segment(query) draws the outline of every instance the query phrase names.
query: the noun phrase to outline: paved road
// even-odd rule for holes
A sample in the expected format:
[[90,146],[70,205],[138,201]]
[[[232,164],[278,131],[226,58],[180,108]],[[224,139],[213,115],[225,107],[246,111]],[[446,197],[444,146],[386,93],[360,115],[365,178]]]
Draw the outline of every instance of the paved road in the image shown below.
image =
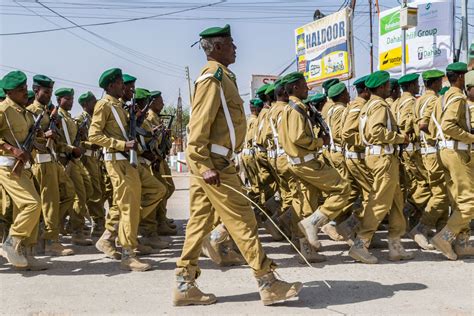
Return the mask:
[[[324,253],[330,258],[327,262],[311,268],[299,265],[288,244],[270,241],[266,235],[262,237],[266,251],[281,265],[277,272],[286,280],[301,280],[306,284],[298,299],[279,306],[265,307],[260,303],[256,283],[248,267],[220,269],[203,257],[201,265],[203,272],[199,282],[200,288],[218,295],[218,304],[204,307],[182,307],[176,308],[171,305],[171,290],[174,285],[173,270],[183,242],[182,229],[188,214],[188,178],[177,178],[177,190],[169,204],[169,215],[177,219],[181,232],[180,236],[174,237],[172,249],[145,258],[154,264],[154,271],[142,273],[125,273],[119,269],[118,262],[102,258],[93,247],[76,248],[79,254],[71,257],[52,259],[52,268],[42,273],[25,272],[21,273],[13,271],[0,257],[0,314],[39,315],[103,315],[107,314],[134,315],[188,314],[195,315],[214,315],[233,314],[262,315],[266,313],[287,315],[308,314],[334,315],[341,314],[388,315],[474,315],[474,259],[451,262],[442,259],[438,253],[418,251],[417,259],[409,262],[393,263],[387,260],[387,250],[373,250],[377,256],[382,259],[380,264],[372,266],[354,263],[347,254],[348,246],[323,239]],[[414,244],[406,240],[406,247],[414,248]],[[330,289],[322,281],[329,283]]]

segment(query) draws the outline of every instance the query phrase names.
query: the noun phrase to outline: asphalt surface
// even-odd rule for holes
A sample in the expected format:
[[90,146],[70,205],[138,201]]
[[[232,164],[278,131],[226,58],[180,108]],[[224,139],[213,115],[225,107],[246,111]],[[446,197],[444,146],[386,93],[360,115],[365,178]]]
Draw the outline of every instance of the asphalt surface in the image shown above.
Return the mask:
[[[154,270],[147,272],[125,272],[119,269],[119,262],[104,258],[92,247],[75,247],[76,256],[49,258],[51,265],[49,270],[41,272],[17,272],[0,257],[0,315],[105,315],[109,314],[126,315],[282,315],[316,314],[327,315],[349,314],[357,315],[474,315],[474,259],[448,261],[435,251],[421,251],[408,239],[403,240],[405,247],[416,251],[416,257],[413,261],[395,263],[388,261],[388,250],[381,248],[372,251],[381,261],[376,265],[366,265],[354,262],[347,254],[348,246],[343,243],[330,241],[326,236],[321,236],[324,254],[328,257],[328,261],[310,268],[299,264],[290,246],[285,242],[273,242],[266,234],[261,236],[266,251],[279,265],[278,273],[285,281],[303,281],[304,287],[298,299],[266,308],[260,301],[256,282],[248,266],[219,268],[206,258],[201,259],[202,276],[198,279],[199,287],[205,292],[215,293],[219,303],[209,306],[173,307],[171,303],[171,295],[174,284],[173,270],[184,240],[183,231],[189,211],[188,178],[175,178],[177,190],[168,205],[169,216],[176,219],[181,234],[172,238],[172,248],[143,258],[153,264]],[[383,242],[385,233],[380,233]]]

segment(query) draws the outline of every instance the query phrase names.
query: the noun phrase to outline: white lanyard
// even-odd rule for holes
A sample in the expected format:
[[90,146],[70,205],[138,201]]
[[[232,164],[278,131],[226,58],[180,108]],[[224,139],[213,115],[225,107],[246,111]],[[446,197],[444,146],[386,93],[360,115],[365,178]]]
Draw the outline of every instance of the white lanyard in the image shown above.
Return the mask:
[[65,118],[61,116],[61,124],[64,131],[64,134],[68,145],[71,146],[73,146],[72,145],[69,133],[66,122],[65,123]]
[[111,108],[112,113],[126,141],[130,140],[129,139],[119,115],[114,105],[112,105]]

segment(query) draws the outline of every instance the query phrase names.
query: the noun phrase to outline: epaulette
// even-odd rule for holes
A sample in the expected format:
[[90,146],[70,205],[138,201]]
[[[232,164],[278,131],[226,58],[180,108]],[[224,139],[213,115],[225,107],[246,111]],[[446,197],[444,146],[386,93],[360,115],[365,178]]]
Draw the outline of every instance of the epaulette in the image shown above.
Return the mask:
[[218,67],[218,68],[214,74],[214,76],[212,76],[218,80],[218,81],[222,81],[223,73],[223,71],[221,67]]

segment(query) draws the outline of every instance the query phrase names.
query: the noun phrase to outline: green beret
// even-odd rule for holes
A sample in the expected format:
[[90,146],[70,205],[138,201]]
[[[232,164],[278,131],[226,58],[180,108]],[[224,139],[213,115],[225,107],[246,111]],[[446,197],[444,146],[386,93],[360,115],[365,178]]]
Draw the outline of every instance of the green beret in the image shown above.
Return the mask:
[[[0,88],[0,98],[6,98],[6,95],[3,89]],[[1,82],[0,85],[1,87]]]
[[134,82],[138,79],[137,78],[128,74],[123,74],[122,77],[123,81],[125,84]]
[[284,78],[281,78],[277,79],[274,83],[275,90],[276,89],[280,87],[284,86],[285,82],[283,79]]
[[345,84],[341,82],[338,83],[333,85],[329,88],[328,93],[328,97],[331,98],[339,96],[342,93],[347,89]]
[[335,84],[339,83],[340,81],[340,80],[336,78],[334,79],[330,79],[325,81],[322,85],[323,88],[326,94],[327,94],[330,87]]
[[446,71],[449,71],[459,73],[464,73],[468,72],[467,65],[466,63],[460,62],[455,62],[450,64],[449,64],[446,69]]
[[474,70],[471,70],[465,74],[465,84],[466,90],[469,87],[474,87]]
[[74,89],[72,88],[60,88],[55,91],[55,95],[56,97],[73,96],[74,94]]
[[443,86],[439,92],[439,95],[443,95],[448,91],[450,87],[446,86],[444,88]]
[[256,93],[257,95],[260,94],[265,93],[266,89],[268,88],[269,84],[265,84],[263,85],[257,89]]
[[226,37],[231,36],[231,32],[230,25],[227,24],[223,27],[215,27],[207,28],[198,35],[202,38],[221,37]]
[[85,93],[80,95],[78,99],[78,101],[81,105],[93,97],[94,97],[94,94],[90,91],[89,91]]
[[262,100],[258,99],[254,99],[250,101],[252,102],[251,103],[254,107],[258,108],[262,108],[264,104],[264,102]]
[[394,87],[398,86],[398,80],[394,78],[390,78],[389,80],[390,84],[390,89],[394,89]]
[[99,86],[104,89],[112,82],[118,77],[122,77],[122,73],[121,69],[117,68],[112,68],[103,72],[99,79]]
[[141,88],[137,88],[136,90],[135,88],[135,99],[138,100],[149,98],[150,94],[149,90]]
[[377,71],[373,73],[367,78],[365,83],[366,87],[372,89],[372,88],[376,88],[385,84],[389,81],[390,77],[390,74],[386,71]]
[[418,80],[419,76],[419,74],[415,73],[411,73],[413,74],[407,74],[403,76],[398,79],[398,83],[401,85],[410,83],[415,81]]
[[321,93],[316,93],[318,94],[315,94],[306,99],[304,103],[306,104],[309,103],[319,103],[325,101],[327,98],[325,94]]
[[275,89],[275,85],[274,84],[270,84],[265,91],[266,96],[267,95],[270,95],[274,93]]
[[300,72],[292,72],[292,73],[285,75],[282,80],[287,84],[296,82],[302,79],[305,80],[304,74]]
[[5,75],[1,81],[1,88],[5,90],[12,90],[16,88],[25,84],[26,84],[27,78],[24,72],[20,71],[11,71]]
[[366,76],[361,77],[354,81],[353,85],[357,87],[365,87],[365,83],[366,79],[370,76],[368,75],[364,75]]
[[431,70],[428,70],[423,72],[422,74],[422,78],[424,81],[441,78],[445,76],[445,73],[442,71],[435,69]]
[[50,78],[44,75],[35,75],[33,78],[33,84],[36,85],[43,87],[49,88],[53,88],[55,82]]
[[35,95],[34,91],[30,90],[28,90],[28,99],[34,98],[35,96]]
[[155,91],[151,91],[150,93],[150,97],[155,98],[161,96],[162,92],[157,90]]

